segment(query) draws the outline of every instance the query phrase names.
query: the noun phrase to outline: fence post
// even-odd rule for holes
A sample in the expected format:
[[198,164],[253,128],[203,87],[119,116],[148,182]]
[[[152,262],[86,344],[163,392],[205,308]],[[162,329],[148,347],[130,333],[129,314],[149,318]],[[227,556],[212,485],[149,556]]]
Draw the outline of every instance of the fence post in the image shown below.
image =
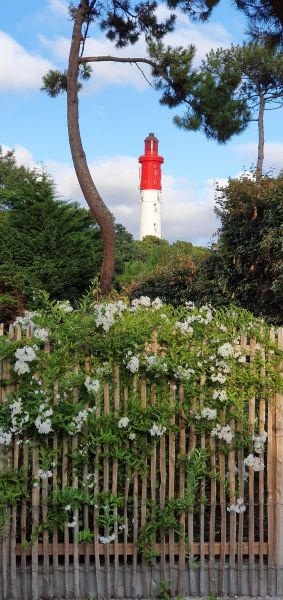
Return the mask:
[[[276,401],[276,421],[277,455],[276,493],[277,533],[277,596],[281,596],[283,593],[283,394],[278,393]],[[278,348],[283,351],[283,328],[280,328],[278,332]],[[283,379],[283,360],[280,366],[280,373]]]

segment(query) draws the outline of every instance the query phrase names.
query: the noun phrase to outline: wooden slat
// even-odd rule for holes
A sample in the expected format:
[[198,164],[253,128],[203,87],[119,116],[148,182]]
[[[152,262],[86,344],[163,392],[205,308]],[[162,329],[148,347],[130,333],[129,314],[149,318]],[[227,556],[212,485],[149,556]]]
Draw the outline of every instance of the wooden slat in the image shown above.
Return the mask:
[[[275,412],[276,424],[276,440],[277,452],[276,473],[274,474],[276,478],[276,511],[277,517],[276,554],[276,572],[277,578],[276,592],[278,597],[282,596],[283,592],[282,577],[283,549],[283,487],[282,476],[283,454],[283,393],[277,393],[276,396]],[[277,346],[279,350],[283,351],[283,327],[278,330]],[[283,361],[282,359],[278,368],[278,369],[283,377]]]
[[[32,600],[38,600],[39,594],[39,589],[38,585],[39,581],[38,558],[39,553],[38,548],[39,542],[38,544],[37,532],[39,524],[40,512],[40,488],[33,486],[32,491],[32,533],[36,536],[34,541],[32,545],[32,591]],[[33,439],[32,458],[32,465],[33,479],[38,480],[39,466],[39,451],[36,439]]]
[[[264,556],[263,552],[264,538],[264,471],[260,471],[259,474],[259,540],[260,544],[259,565],[259,595],[262,596],[264,595]],[[265,399],[261,397],[259,403],[259,434],[261,435],[265,430]],[[263,345],[261,345],[260,353],[261,357],[261,367],[260,371],[263,379],[265,376],[265,350]],[[259,453],[260,458],[264,463],[264,450]]]
[[[226,533],[226,499],[225,490],[226,468],[226,464],[224,450],[224,442],[220,439],[219,448],[219,460],[220,482],[220,499],[221,521],[221,548],[219,566],[219,595],[225,595],[225,555]],[[225,425],[225,409],[221,410],[220,421],[220,425],[223,426]]]
[[[133,557],[132,570],[131,593],[133,598],[136,593],[137,585],[136,587],[137,577],[137,563],[138,559],[137,550],[138,533],[139,521],[139,488],[138,475],[136,469],[133,474],[133,521],[132,525],[133,527]],[[137,394],[138,384],[137,379],[137,375],[134,375],[133,380],[132,388],[135,395]],[[127,407],[128,397],[128,388],[126,388],[124,392],[124,403]],[[124,564],[127,563],[127,557],[125,557],[125,553],[127,553],[128,541],[127,544],[124,548]],[[134,440],[133,447],[133,451],[135,455],[137,452],[136,443]]]
[[[194,508],[193,506],[189,509],[188,516],[188,525],[187,523],[188,531],[188,545],[189,543],[188,551],[189,573],[189,591],[190,595],[195,596],[196,594],[196,583],[195,579],[194,558],[194,554],[193,550],[194,546]],[[188,455],[190,456],[191,452],[195,449],[196,444],[195,427],[192,423],[189,432]],[[192,403],[192,407],[191,411],[193,416],[196,412],[196,403],[194,398]]]
[[[236,592],[235,585],[235,572],[236,564],[235,559],[236,537],[236,512],[230,512],[230,533],[229,537],[230,541],[230,548],[229,571],[229,591],[228,593],[232,596],[234,596]],[[235,451],[230,448],[228,461],[229,473],[230,501],[230,504],[236,504],[235,485]],[[235,432],[235,422],[233,417],[230,422],[231,431]]]
[[[169,431],[169,477],[168,500],[174,498],[175,494],[175,434],[173,431]],[[171,528],[169,531],[169,562],[170,584],[170,593],[172,598],[175,598],[176,588],[175,579],[175,575],[174,538],[174,532]],[[170,406],[173,406],[175,401],[175,392],[176,386],[172,382],[170,385]],[[171,423],[174,424],[175,422],[175,418],[174,414],[171,418]]]
[[[89,546],[89,542],[84,542],[84,571],[83,592],[86,598],[89,591],[90,580],[89,573],[90,561]],[[85,486],[87,486],[88,476],[89,474],[94,476],[94,474],[91,470],[92,466],[85,462],[84,461],[83,468],[83,479]],[[83,509],[83,519],[84,529],[89,530],[89,506],[86,504],[84,504]],[[84,364],[85,374],[89,376],[90,368],[89,359],[86,359]],[[86,441],[88,438],[88,425],[86,421],[83,430],[83,434]],[[89,409],[89,403],[87,400],[84,405],[84,409],[87,410]],[[94,492],[93,488],[90,489]]]
[[[80,591],[79,568],[79,550],[78,546],[79,524],[79,512],[77,508],[73,512],[74,519],[77,523],[73,529],[73,539],[74,537],[73,545],[74,549],[73,560],[73,576],[74,586],[73,590],[74,594],[76,600],[80,600]],[[75,491],[78,489],[78,471],[75,459],[73,459],[72,470],[72,487]],[[74,435],[72,438],[72,457],[76,454],[78,447],[78,436]],[[75,405],[78,401],[78,390],[75,388],[73,392],[73,401]],[[77,365],[74,369],[74,372],[77,373],[79,369],[78,369]]]
[[[200,485],[200,548],[200,576],[199,585],[200,595],[203,596],[205,592],[205,567],[204,544],[205,516],[205,507],[204,503],[205,493],[205,478],[202,478]],[[201,449],[204,450],[206,446],[206,442],[204,430],[201,433]],[[205,375],[201,374],[200,383],[201,389],[205,383]],[[203,407],[203,394],[204,393],[200,392],[200,411]]]
[[[144,474],[142,478],[141,504],[141,527],[144,527],[146,525],[147,503],[147,459],[145,453],[144,464]],[[149,595],[148,587],[147,572],[147,564],[146,560],[144,556],[142,556],[142,584],[143,594],[146,599]],[[141,408],[146,408],[147,402],[147,392],[146,377],[143,373],[141,379]],[[145,443],[145,450],[146,448],[147,442],[145,437],[144,445]]]
[[[117,507],[115,507],[114,512],[114,532],[115,536],[114,545],[114,566],[113,589],[112,596],[116,598],[118,595],[118,578],[119,560],[117,551],[118,541],[118,522],[117,524],[118,512]],[[120,399],[120,390],[119,367],[115,365],[114,370],[114,415],[117,417],[119,411]],[[118,495],[118,459],[114,457],[113,461],[112,480],[112,494],[117,497]],[[129,480],[125,483],[129,486]],[[115,446],[116,451],[118,446]]]
[[[179,545],[178,577],[178,596],[183,597],[185,593],[184,574],[185,576],[185,513],[183,510],[180,515],[180,527],[181,535]],[[179,449],[181,457],[184,459],[186,451],[186,433],[184,419],[184,412],[182,408],[184,404],[184,389],[182,383],[179,387],[179,401],[180,409],[179,432]],[[185,492],[185,466],[183,460],[181,460],[179,470],[179,495],[180,499],[184,498]]]
[[[249,593],[252,597],[254,594],[254,555],[253,551],[255,530],[254,527],[254,501],[255,503],[254,494],[254,471],[253,467],[249,467],[249,481],[248,485],[249,491],[249,578],[248,576],[249,584]],[[254,436],[255,410],[255,397],[251,397],[249,401],[249,432],[250,436]],[[256,341],[253,337],[250,341],[250,361],[251,370],[253,370],[253,362],[255,354],[256,348]],[[253,452],[253,445],[251,448],[251,452]]]
[[[110,576],[110,560],[109,545],[107,542],[104,546],[104,594],[106,598],[110,598],[111,593]],[[103,459],[103,490],[107,495],[109,492],[109,468],[110,468],[108,455],[109,451],[109,447],[108,444],[104,444],[103,450],[105,455]],[[104,385],[104,414],[109,416],[110,410],[109,384],[105,382]],[[104,536],[108,537],[110,533],[108,526],[104,528]]]
[[[215,556],[220,556],[220,553],[224,551],[224,555],[228,556],[230,552],[230,545],[227,541],[223,549],[220,542],[216,542],[214,548]],[[192,546],[191,551],[193,556],[200,556],[200,542],[195,542]],[[134,543],[129,543],[127,547],[127,555],[132,557],[134,550]],[[247,557],[249,553],[249,547],[248,542],[243,542],[243,555]],[[259,542],[254,542],[254,556],[259,556],[260,548]],[[64,543],[58,543],[58,552],[59,556],[64,556]],[[124,556],[124,543],[118,543],[118,552],[120,556]],[[205,556],[209,556],[209,542],[204,542],[204,550]],[[174,554],[177,556],[179,552],[179,542],[174,544]],[[99,543],[99,555],[104,555],[104,544]],[[39,542],[38,551],[39,556],[42,556],[43,552],[43,544]],[[265,555],[268,556],[268,543],[265,541],[263,549]],[[94,556],[95,551],[94,544],[90,544],[90,555]],[[167,558],[169,555],[169,543],[165,543],[165,552]],[[114,556],[114,546],[112,543],[109,547],[109,554]],[[69,556],[72,556],[73,552],[73,544],[69,542]],[[82,557],[84,554],[84,548],[82,543],[79,547],[79,553]],[[17,544],[16,549],[16,555],[20,556],[21,549],[20,544]],[[49,543],[48,548],[48,553],[52,555],[53,548],[52,543]],[[161,548],[161,544],[157,543],[155,546],[155,551],[160,553]],[[31,548],[27,548],[27,556],[31,556]],[[236,553],[238,550],[238,544],[236,544]]]
[[[243,556],[243,541],[244,519],[244,513],[240,513],[238,521],[238,540],[237,563],[237,592],[240,596],[242,593],[242,585],[243,583],[242,578]],[[239,489],[239,496],[245,499],[245,495],[244,492],[245,488],[244,483],[244,452],[242,447],[240,445],[238,452],[238,467]],[[246,355],[247,351],[247,340],[246,336],[242,334],[240,340],[240,351],[245,353]],[[242,434],[243,428],[243,423],[241,419],[237,424],[239,433],[240,441],[244,440]]]
[[[20,555],[21,559],[21,590],[22,600],[28,600],[27,583],[26,553],[25,545],[26,543],[27,516],[27,503],[24,497],[21,503],[21,515],[20,519],[21,535],[21,551]],[[25,483],[23,491],[25,495],[27,489],[28,466],[29,458],[29,454],[28,439],[25,434],[23,437],[23,471],[26,483]],[[16,555],[16,548],[15,553]]]
[[[65,524],[64,529],[64,577],[65,595],[66,599],[70,599],[70,593],[69,568],[70,544],[69,539],[69,529],[67,524]],[[68,486],[68,471],[69,467],[68,462],[68,438],[64,435],[62,446],[62,487],[63,489]],[[59,548],[58,553],[59,555]]]
[[[53,593],[55,597],[59,597],[59,585],[58,570],[59,566],[58,557],[58,530],[54,529],[52,533],[53,557],[52,562],[53,584]],[[52,473],[52,480],[53,494],[57,488],[58,484],[58,462],[59,458],[58,451],[58,435],[54,430],[53,437],[53,445],[54,459]],[[54,412],[56,410],[56,406],[58,403],[58,399],[57,397],[59,393],[58,383],[57,380],[54,384],[53,399]]]
[[[12,598],[16,598],[17,592],[17,578],[16,555],[15,551],[16,545],[17,523],[17,505],[12,507],[11,519],[10,538],[10,589],[9,591],[12,597]],[[13,465],[14,471],[17,471],[19,467],[19,446],[17,442],[19,441],[19,436],[16,435],[14,439],[13,447]]]
[[[151,447],[150,470],[150,499],[152,504],[151,506],[152,518],[155,518],[156,505],[157,497],[157,445],[156,440]],[[151,560],[151,583],[150,592],[152,597],[156,596],[156,560],[155,555]],[[152,405],[155,405],[156,403],[155,385],[151,383],[150,400]],[[156,542],[156,537],[157,536],[153,535],[153,541],[152,548],[154,551],[154,546]]]
[[[95,504],[94,511],[94,546],[95,568],[96,595],[99,600],[102,596],[101,585],[100,578],[101,580],[101,573],[100,554],[102,554],[99,550],[100,545],[99,542],[99,526],[98,522],[99,518],[99,509]],[[94,478],[95,482],[94,491],[95,496],[99,495],[100,487],[100,483],[99,478],[100,474],[99,467],[100,461],[101,447],[99,444],[96,448],[95,462],[94,473]],[[96,402],[96,416],[99,421],[101,413],[100,401],[100,395],[98,395]],[[90,554],[91,552],[91,544],[90,546]],[[104,555],[104,549],[103,552]]]
[[209,534],[209,580],[210,592],[211,596],[216,596],[217,592],[216,570],[215,567],[215,528],[216,506],[216,481],[215,477],[216,471],[215,440],[214,437],[210,437],[210,449],[211,471],[210,494],[210,511]]
[[[1,556],[1,566],[0,571],[3,576],[2,580],[3,586],[2,590],[3,594],[3,599],[6,600],[9,594],[10,582],[10,536],[11,514],[11,508],[7,506],[2,508],[4,508],[6,520],[2,533]],[[1,455],[2,468],[7,469],[12,468],[12,462],[13,458],[12,451],[12,446],[9,448],[4,450],[2,457]],[[9,359],[5,359],[2,364],[2,377],[4,381],[10,379],[11,362]],[[1,402],[5,402],[9,393],[13,391],[14,387],[10,384],[1,386]],[[15,338],[15,332],[14,327],[10,324],[9,329],[8,336],[10,340]]]

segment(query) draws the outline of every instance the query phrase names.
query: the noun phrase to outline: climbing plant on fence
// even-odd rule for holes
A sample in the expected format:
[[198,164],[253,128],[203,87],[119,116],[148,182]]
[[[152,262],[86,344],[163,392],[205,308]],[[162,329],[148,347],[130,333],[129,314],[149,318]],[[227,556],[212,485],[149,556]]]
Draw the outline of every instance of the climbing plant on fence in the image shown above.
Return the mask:
[[[215,579],[215,556],[220,555],[220,592],[224,590],[225,555],[229,552],[231,573],[229,589],[235,587],[235,556],[240,566],[244,554],[249,554],[252,569],[255,554],[260,556],[261,566],[274,531],[272,455],[266,451],[275,421],[276,397],[280,391],[281,336],[244,310],[233,308],[215,311],[208,305],[197,310],[191,302],[180,308],[162,305],[161,301],[142,297],[128,305],[125,300],[95,305],[90,294],[75,311],[68,302],[50,302],[43,297],[43,309],[18,318],[8,334],[0,335],[1,381],[0,425],[1,470],[0,477],[0,524],[2,532],[2,560],[10,566],[3,571],[3,589],[16,588],[16,555],[20,555],[22,563],[22,597],[27,598],[26,572],[28,557],[32,556],[32,580],[33,598],[38,596],[38,557],[43,556],[44,581],[42,594],[48,596],[49,555],[53,554],[52,562],[54,595],[58,586],[59,555],[64,555],[66,595],[68,591],[69,556],[74,560],[74,591],[79,596],[79,555],[85,555],[85,594],[87,590],[91,555],[95,557],[96,586],[98,594],[101,562],[109,567],[114,556],[113,591],[108,568],[103,594],[117,596],[117,577],[120,555],[127,567],[128,555],[132,557],[131,594],[135,595],[137,564],[141,563],[144,596],[148,597],[147,565],[160,565],[162,581],[166,579],[166,560],[169,556],[171,592],[184,593],[184,572],[188,565],[191,591],[195,590],[194,573],[196,556],[202,571],[205,557],[209,554],[212,594],[219,591]],[[174,575],[174,558],[179,555],[178,584]],[[275,549],[269,560],[271,588]],[[253,533],[259,526],[259,543]],[[200,577],[200,594],[204,583]],[[6,580],[10,568],[11,581]]]

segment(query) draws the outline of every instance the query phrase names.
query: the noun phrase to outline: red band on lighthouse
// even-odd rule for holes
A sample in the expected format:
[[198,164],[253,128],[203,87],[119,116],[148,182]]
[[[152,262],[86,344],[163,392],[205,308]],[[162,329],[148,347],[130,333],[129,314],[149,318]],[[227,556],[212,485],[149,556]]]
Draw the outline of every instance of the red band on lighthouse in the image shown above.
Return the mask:
[[153,133],[149,133],[148,137],[144,140],[145,144],[144,155],[139,157],[139,163],[141,163],[140,189],[143,190],[150,189],[161,190],[161,165],[164,161],[163,157],[158,155],[158,140]]

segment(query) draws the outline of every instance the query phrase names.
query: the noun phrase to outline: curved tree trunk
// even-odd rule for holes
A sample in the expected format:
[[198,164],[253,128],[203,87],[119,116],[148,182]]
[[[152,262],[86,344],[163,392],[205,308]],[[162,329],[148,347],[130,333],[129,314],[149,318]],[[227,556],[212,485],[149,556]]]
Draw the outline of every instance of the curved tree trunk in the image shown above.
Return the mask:
[[259,180],[262,176],[263,169],[264,151],[264,119],[265,99],[263,94],[261,92],[260,96],[260,100],[258,118],[258,153],[256,171],[256,180]]
[[85,12],[88,2],[81,1],[75,15],[69,58],[67,84],[67,111],[69,142],[74,166],[80,187],[87,203],[101,230],[103,241],[103,260],[100,281],[100,292],[103,297],[110,292],[112,284],[114,272],[115,254],[115,230],[113,216],[104,203],[92,179],[87,162],[81,139],[79,124],[78,89],[78,82],[80,49]]

